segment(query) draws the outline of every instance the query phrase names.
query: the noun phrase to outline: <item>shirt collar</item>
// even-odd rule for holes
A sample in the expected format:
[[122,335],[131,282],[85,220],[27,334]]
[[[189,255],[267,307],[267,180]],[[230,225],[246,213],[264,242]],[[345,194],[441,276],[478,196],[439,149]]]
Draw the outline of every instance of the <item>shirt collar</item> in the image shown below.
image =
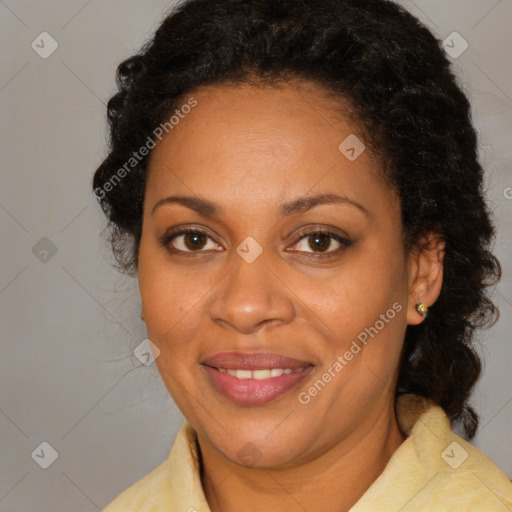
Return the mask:
[[[366,501],[380,500],[383,494],[389,494],[389,478],[393,475],[401,475],[404,471],[403,460],[407,455],[418,436],[423,437],[431,422],[440,422],[444,433],[451,432],[449,420],[443,410],[428,399],[412,394],[398,396],[396,403],[396,410],[399,427],[407,438],[393,455],[383,472],[353,508],[350,512],[356,512],[363,509]],[[178,434],[169,457],[170,464],[169,469],[172,476],[170,480],[170,495],[173,501],[173,509],[194,512],[211,512],[203,491],[201,480],[199,451],[195,432],[187,421]],[[427,477],[431,476],[437,467],[431,467],[426,474],[421,476],[418,485]],[[442,446],[444,440],[439,439],[439,445]],[[424,463],[431,459],[428,454]],[[419,461],[414,460],[410,463],[415,465]]]

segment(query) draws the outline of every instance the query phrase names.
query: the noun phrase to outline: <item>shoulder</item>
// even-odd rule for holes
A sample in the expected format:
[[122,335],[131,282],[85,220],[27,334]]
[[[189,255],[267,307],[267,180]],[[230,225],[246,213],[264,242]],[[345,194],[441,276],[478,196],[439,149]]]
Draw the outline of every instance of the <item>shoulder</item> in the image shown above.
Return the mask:
[[197,453],[195,433],[189,424],[185,423],[178,434],[167,459],[149,473],[121,493],[105,508],[102,512],[168,512],[176,510],[205,510],[205,501],[201,486]]
[[351,510],[351,512],[367,512],[375,510],[391,510],[433,512],[461,511],[488,512],[512,509],[512,484],[502,471],[496,466],[478,449],[460,437],[452,430],[449,418],[441,407],[424,398],[414,395],[404,395],[397,400],[397,416],[401,429],[408,437],[392,456],[383,472]]

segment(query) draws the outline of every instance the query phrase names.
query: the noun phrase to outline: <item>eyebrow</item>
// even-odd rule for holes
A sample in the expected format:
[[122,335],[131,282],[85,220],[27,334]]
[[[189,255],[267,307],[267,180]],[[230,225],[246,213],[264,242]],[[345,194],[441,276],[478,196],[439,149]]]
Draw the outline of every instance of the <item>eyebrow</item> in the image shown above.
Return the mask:
[[[345,196],[337,194],[322,194],[315,196],[311,196],[297,199],[280,205],[280,211],[282,216],[288,216],[298,213],[302,213],[320,205],[327,204],[346,204],[354,206],[368,216],[370,215],[367,209],[357,202]],[[158,208],[165,204],[170,204],[177,203],[195,211],[200,214],[211,217],[222,215],[223,209],[214,203],[202,198],[189,196],[174,195],[159,200],[154,206],[151,213],[152,216]]]

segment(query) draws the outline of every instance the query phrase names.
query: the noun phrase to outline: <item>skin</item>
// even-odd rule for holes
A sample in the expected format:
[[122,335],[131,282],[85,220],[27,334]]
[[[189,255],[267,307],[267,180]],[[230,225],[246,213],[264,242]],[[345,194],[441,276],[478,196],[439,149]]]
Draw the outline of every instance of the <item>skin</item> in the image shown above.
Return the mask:
[[[149,337],[161,351],[156,363],[170,394],[197,433],[202,459],[202,484],[212,512],[276,510],[299,511],[348,510],[375,480],[404,439],[397,422],[394,406],[398,362],[407,325],[424,321],[413,306],[420,300],[431,306],[441,292],[444,243],[432,235],[427,249],[403,253],[400,206],[394,193],[379,176],[379,163],[367,149],[352,163],[337,148],[350,133],[361,137],[356,127],[317,85],[295,82],[274,87],[249,85],[209,86],[193,92],[198,105],[154,148],[149,166],[139,258],[139,289]],[[313,372],[295,389],[269,404],[245,407],[228,400],[212,386],[200,362],[216,352],[275,352],[314,364]],[[366,328],[373,325],[396,302],[403,308],[308,404],[299,403],[298,394],[308,390]],[[324,204],[283,217],[279,205],[298,199],[327,193],[338,193],[361,205],[367,213],[349,203]],[[157,202],[171,195],[199,197],[217,204],[223,213],[203,215],[179,203],[165,203],[152,212]],[[194,251],[187,236],[177,236],[166,249],[158,239],[177,226],[206,230],[202,248]],[[327,251],[318,250],[301,228],[330,230],[351,241],[347,246],[327,237]],[[241,258],[235,249],[250,235],[263,251],[252,264]],[[242,461],[237,453],[249,442],[255,445],[253,461]]]

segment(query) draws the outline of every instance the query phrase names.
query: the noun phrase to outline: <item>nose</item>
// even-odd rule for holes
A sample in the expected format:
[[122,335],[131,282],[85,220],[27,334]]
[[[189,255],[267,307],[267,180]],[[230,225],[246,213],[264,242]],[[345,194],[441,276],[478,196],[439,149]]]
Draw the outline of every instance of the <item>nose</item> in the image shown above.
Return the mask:
[[264,253],[251,263],[247,263],[235,253],[228,264],[231,270],[218,286],[208,305],[209,314],[212,322],[225,328],[230,328],[244,334],[252,334],[265,325],[274,324],[285,324],[292,321],[296,313],[291,297],[292,293],[271,268]]

